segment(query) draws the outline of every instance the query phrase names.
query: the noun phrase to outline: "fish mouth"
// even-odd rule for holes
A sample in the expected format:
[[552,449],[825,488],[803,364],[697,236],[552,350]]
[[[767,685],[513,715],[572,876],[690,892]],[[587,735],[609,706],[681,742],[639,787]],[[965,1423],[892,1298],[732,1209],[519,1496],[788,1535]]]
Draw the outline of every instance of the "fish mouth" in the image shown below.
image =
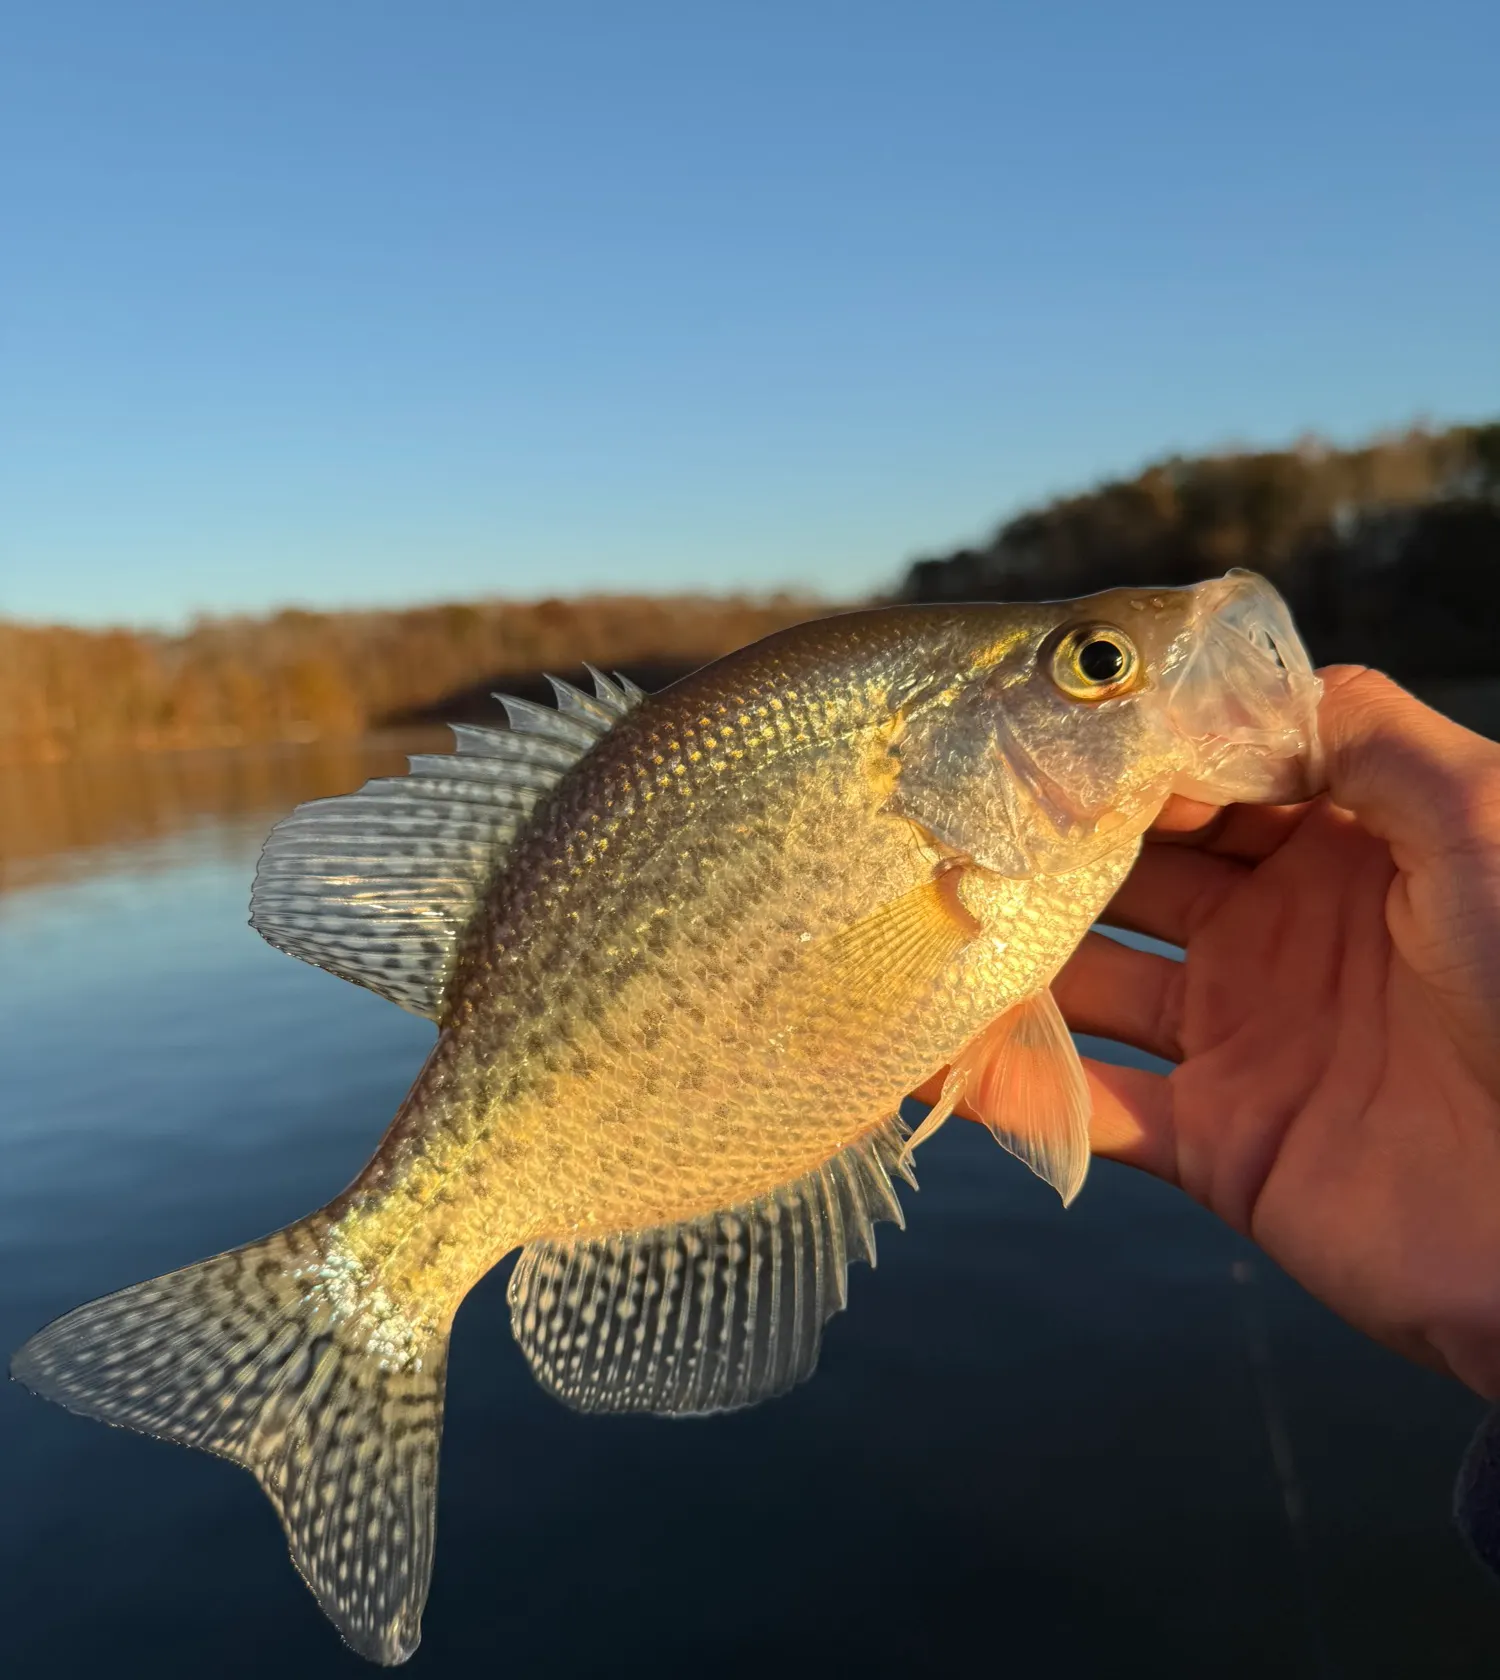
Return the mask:
[[1316,716],[1322,689],[1284,600],[1268,582],[1254,573],[1238,570],[1193,587],[1190,619],[1166,664],[1162,679],[1172,726],[1190,747],[1190,766],[1174,779],[1173,792],[1211,803],[1293,803],[1314,797],[1326,784]]

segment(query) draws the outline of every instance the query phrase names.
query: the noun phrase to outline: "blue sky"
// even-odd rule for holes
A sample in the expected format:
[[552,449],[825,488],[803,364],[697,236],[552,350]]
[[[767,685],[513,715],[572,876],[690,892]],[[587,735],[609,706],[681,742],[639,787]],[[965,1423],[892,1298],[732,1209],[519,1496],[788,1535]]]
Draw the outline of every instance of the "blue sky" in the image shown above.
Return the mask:
[[1173,450],[1483,416],[1500,410],[1500,5],[1481,3],[1035,4],[798,0],[755,4],[264,0],[238,5],[50,1],[10,11],[0,86],[0,613],[75,621],[178,622],[194,611],[610,590],[801,586],[839,599],[893,583],[907,559],[977,537],[1015,508]]

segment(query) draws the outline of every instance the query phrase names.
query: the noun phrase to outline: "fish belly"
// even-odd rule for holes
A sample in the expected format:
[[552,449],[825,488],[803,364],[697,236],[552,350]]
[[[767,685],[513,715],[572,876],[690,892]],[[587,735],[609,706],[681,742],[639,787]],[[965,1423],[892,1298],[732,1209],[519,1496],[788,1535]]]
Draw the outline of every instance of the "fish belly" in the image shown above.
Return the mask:
[[439,1316],[510,1249],[542,1236],[560,1241],[663,1224],[742,1204],[797,1178],[893,1116],[904,1095],[949,1061],[992,1017],[1049,982],[1132,862],[1135,844],[1074,874],[1017,881],[962,868],[956,912],[967,933],[946,962],[907,971],[907,940],[896,939],[890,959],[846,973],[824,959],[849,935],[932,883],[937,859],[917,828],[886,810],[894,769],[883,727],[827,728],[790,733],[788,750],[748,771],[689,764],[688,775],[615,787],[597,829],[575,816],[554,833],[542,825],[521,845],[457,983],[442,1039],[372,1165],[337,1217],[358,1265],[377,1271],[404,1297],[440,1300]]
[[727,963],[714,984],[705,972],[697,989],[646,981],[626,989],[597,1023],[574,1039],[573,1071],[543,1089],[449,1130],[450,1147],[432,1150],[394,1193],[356,1216],[350,1232],[399,1294],[456,1303],[510,1249],[540,1237],[562,1242],[671,1223],[744,1204],[801,1176],[892,1117],[906,1094],[943,1066],[996,1015],[1048,984],[1130,868],[1134,846],[1072,874],[1017,882],[977,872],[965,876],[961,896],[981,928],[959,956],[917,994],[868,998],[826,991],[818,966],[765,955],[804,948],[798,935],[771,937],[786,914],[761,913],[742,929],[741,951],[762,951],[761,961]]

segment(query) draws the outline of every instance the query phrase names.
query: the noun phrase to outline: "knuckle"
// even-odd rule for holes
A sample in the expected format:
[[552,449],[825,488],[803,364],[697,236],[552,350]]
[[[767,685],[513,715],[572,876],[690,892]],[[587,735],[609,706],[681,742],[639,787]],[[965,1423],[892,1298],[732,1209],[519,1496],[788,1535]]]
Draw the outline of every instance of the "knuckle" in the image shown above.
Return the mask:
[[1500,749],[1491,749],[1466,772],[1455,776],[1448,815],[1455,826],[1455,838],[1468,847],[1500,849]]
[[1187,992],[1187,967],[1185,962],[1169,959],[1162,959],[1170,963],[1171,972],[1164,975],[1158,1002],[1157,1030],[1160,1053],[1170,1060],[1180,1060],[1183,1053]]

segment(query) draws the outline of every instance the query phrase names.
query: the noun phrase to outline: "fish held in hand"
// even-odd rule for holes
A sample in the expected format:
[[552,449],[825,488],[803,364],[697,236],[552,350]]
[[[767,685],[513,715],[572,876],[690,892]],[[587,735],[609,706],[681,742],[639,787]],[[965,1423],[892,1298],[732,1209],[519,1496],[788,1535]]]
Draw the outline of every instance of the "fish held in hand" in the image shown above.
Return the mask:
[[458,727],[455,754],[413,758],[410,773],[298,809],[268,839],[252,897],[252,924],[273,944],[435,1020],[437,1044],[367,1169],[328,1206],[273,1236],[79,1308],[40,1332],[14,1358],[14,1375],[72,1410],[204,1448],[250,1468],[280,1513],[296,1565],[350,1645],[378,1663],[400,1663],[415,1649],[430,1570],[448,1332],[463,1296],[504,1255],[520,1249],[509,1292],[514,1333],[542,1386],[582,1411],[717,1412],[781,1393],[812,1372],[824,1323],[844,1305],[848,1261],[874,1258],[873,1223],[902,1218],[893,1182],[910,1171],[900,1099],[945,1066],[947,1083],[920,1137],[965,1099],[1009,1150],[1071,1200],[1088,1166],[1088,1084],[1048,986],[1131,867],[1144,832],[1174,790],[1209,800],[1295,801],[1317,792],[1316,679],[1279,596],[1259,578],[1239,573],[1185,590],[1117,591],[1070,603],[884,608],[803,625],[724,658],[654,697],[597,674],[593,696],[558,682],[556,709],[507,700],[510,729]]

